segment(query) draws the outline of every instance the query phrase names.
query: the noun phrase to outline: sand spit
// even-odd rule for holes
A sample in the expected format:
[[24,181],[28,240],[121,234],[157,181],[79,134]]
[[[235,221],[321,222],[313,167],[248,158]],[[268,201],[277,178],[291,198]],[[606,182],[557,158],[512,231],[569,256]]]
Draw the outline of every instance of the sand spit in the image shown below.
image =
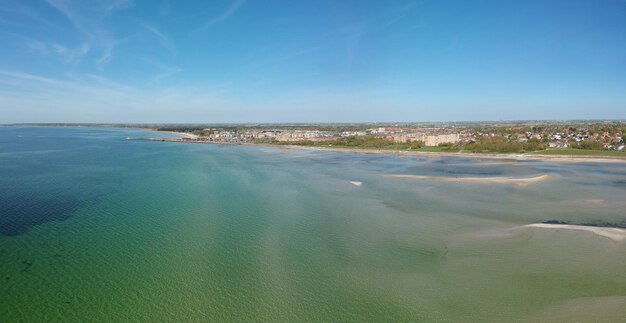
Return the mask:
[[408,179],[421,179],[446,182],[469,183],[494,184],[514,184],[520,186],[525,186],[538,183],[553,178],[549,175],[541,175],[533,177],[525,178],[496,177],[444,177],[422,176],[417,175],[395,174],[389,175],[382,175],[386,177]]
[[350,183],[358,187],[362,186],[362,182],[358,181],[350,181]]
[[604,227],[586,226],[580,225],[558,224],[536,223],[522,226],[528,228],[555,229],[559,229],[590,232],[600,236],[605,237],[617,242],[622,241],[626,239],[626,230],[619,228]]

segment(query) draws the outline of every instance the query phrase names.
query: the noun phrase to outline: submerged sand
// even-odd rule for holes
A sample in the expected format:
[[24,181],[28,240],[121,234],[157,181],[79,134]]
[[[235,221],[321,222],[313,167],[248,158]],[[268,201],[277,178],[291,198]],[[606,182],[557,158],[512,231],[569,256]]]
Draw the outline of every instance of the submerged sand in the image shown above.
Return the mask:
[[600,236],[608,238],[615,241],[622,241],[626,239],[626,230],[620,228],[604,227],[586,226],[580,225],[558,224],[538,223],[533,224],[525,225],[523,227],[537,228],[546,229],[561,229],[579,231],[590,232]]
[[549,175],[541,175],[533,177],[525,178],[497,177],[445,177],[423,176],[418,175],[396,174],[389,175],[384,175],[385,177],[409,179],[421,179],[446,182],[469,183],[494,184],[514,184],[520,186],[525,186],[541,182],[553,178]]
[[[334,147],[316,146],[308,146],[287,145],[279,147],[285,150],[308,150],[357,153],[390,155],[407,156],[432,156],[455,157],[464,157],[496,160],[523,161],[549,161],[563,163],[588,163],[592,162],[605,163],[626,163],[626,156],[591,156],[569,155],[550,155],[534,153],[480,153],[458,152],[432,152],[426,151],[404,150],[369,149],[359,148]],[[249,144],[253,146],[258,144]]]

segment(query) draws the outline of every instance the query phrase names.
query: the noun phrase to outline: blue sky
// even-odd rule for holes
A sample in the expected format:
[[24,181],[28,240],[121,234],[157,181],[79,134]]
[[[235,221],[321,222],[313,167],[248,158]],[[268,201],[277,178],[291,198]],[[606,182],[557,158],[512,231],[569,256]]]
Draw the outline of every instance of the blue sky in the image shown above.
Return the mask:
[[626,119],[626,1],[545,1],[297,1],[243,0],[202,1],[134,0],[1,0],[0,15],[0,123],[27,122],[335,122],[496,120],[519,119]]

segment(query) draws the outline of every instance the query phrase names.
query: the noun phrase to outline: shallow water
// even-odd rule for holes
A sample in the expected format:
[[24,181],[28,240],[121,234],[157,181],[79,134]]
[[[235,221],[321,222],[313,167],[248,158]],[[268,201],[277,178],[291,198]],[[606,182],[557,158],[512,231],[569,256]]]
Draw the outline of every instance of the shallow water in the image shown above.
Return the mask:
[[[243,147],[122,140],[126,137],[151,137],[162,135],[139,130],[36,127],[0,127],[0,321],[241,321],[421,321],[589,320],[618,321],[626,316],[626,244],[585,232],[520,227],[526,224],[548,221],[622,223],[626,220],[626,163],[564,163],[541,161],[507,161],[458,157],[387,156],[355,153],[280,149],[272,147]],[[393,173],[437,177],[530,177],[546,174],[552,179],[529,185],[442,182],[384,177]]]

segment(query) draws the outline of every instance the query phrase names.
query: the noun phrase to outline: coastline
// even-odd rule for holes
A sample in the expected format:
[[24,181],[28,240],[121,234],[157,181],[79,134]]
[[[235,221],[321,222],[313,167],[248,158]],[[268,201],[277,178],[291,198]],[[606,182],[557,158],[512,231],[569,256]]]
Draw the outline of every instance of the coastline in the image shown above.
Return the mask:
[[[135,129],[158,133],[164,133],[176,136],[175,138],[133,138],[133,140],[146,140],[187,143],[225,145],[244,146],[252,146],[271,147],[288,150],[305,150],[372,154],[405,156],[440,157],[463,157],[483,159],[526,161],[549,161],[565,163],[584,163],[588,162],[603,163],[626,163],[626,156],[592,156],[570,155],[550,155],[538,153],[485,153],[429,151],[393,150],[337,147],[306,146],[290,145],[280,145],[265,143],[246,143],[212,142],[182,141],[176,139],[181,138],[196,139],[200,136],[185,132],[167,131],[161,131],[149,128],[133,127],[124,127],[121,129]],[[120,127],[108,126],[105,127],[93,126],[93,128],[103,128],[120,129]],[[58,127],[85,127],[83,126],[73,125],[71,126],[55,126]]]
[[279,147],[286,149],[295,149],[321,151],[344,152],[406,156],[423,156],[462,157],[492,159],[499,159],[523,161],[548,161],[571,162],[591,162],[614,163],[626,163],[626,156],[622,157],[608,156],[586,156],[564,155],[521,154],[497,153],[441,152],[416,151],[402,150],[390,150],[351,148],[323,147],[288,145],[283,146],[279,145],[265,144],[244,144],[247,145],[257,145]]
[[200,136],[191,133],[185,132],[166,131],[162,131],[150,129],[148,129],[149,131],[159,133],[165,133],[175,135],[181,138],[197,139]]
[[[336,147],[306,146],[290,145],[279,145],[267,143],[247,143],[215,142],[203,142],[168,140],[162,140],[162,138],[154,141],[162,141],[187,143],[223,145],[244,146],[251,146],[272,147],[287,150],[303,150],[356,153],[385,155],[408,156],[445,157],[463,157],[483,159],[515,160],[518,161],[549,161],[579,163],[591,162],[606,163],[626,163],[626,156],[591,156],[569,155],[553,155],[521,153],[482,153],[460,152],[440,152],[405,150],[394,150]],[[166,131],[148,130],[150,131],[173,134],[184,138],[197,139],[199,136],[189,133]]]

